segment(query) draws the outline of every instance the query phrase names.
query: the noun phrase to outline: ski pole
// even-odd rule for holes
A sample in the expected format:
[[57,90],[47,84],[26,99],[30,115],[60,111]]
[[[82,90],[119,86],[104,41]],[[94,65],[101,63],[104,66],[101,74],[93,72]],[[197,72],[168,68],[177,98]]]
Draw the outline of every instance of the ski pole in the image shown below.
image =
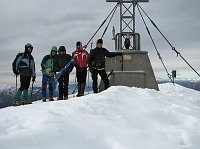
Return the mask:
[[32,81],[31,94],[31,98],[32,100],[33,90],[34,81]]
[[38,94],[41,90],[47,86],[47,84],[45,84],[45,85],[40,88],[42,89],[40,89],[35,93],[31,96],[33,97]]
[[16,78],[16,93],[17,91],[18,87],[17,89],[18,85],[17,82],[18,84],[17,79],[18,76],[16,75],[15,74]]
[[77,75],[75,75],[75,87],[72,93],[70,94],[75,94],[75,92],[77,88]]

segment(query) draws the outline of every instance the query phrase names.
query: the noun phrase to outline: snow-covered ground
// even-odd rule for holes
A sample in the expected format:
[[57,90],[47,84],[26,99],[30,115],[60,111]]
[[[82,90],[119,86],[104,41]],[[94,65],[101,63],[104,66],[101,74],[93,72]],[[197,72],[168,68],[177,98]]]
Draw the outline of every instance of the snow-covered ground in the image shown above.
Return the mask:
[[67,101],[58,101],[42,103],[43,102],[37,102],[31,105],[27,105],[18,107],[11,107],[0,109],[0,149],[200,149],[200,92],[177,85],[174,86],[168,83],[159,85],[160,91],[145,89],[124,87],[120,86],[116,87],[111,87],[107,90],[98,94],[92,94],[79,98],[71,98]]

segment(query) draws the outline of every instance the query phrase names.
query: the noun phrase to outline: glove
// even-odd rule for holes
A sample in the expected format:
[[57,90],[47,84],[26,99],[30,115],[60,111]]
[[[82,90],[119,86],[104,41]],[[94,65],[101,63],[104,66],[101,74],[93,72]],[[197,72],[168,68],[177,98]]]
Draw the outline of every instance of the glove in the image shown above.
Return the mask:
[[32,82],[35,82],[36,77],[33,77],[32,80]]
[[20,73],[18,71],[14,71],[14,73],[17,77]]
[[58,68],[54,67],[53,70],[54,73],[58,72],[60,70]]
[[50,73],[54,71],[50,68],[49,68],[45,69],[46,74],[47,73]]

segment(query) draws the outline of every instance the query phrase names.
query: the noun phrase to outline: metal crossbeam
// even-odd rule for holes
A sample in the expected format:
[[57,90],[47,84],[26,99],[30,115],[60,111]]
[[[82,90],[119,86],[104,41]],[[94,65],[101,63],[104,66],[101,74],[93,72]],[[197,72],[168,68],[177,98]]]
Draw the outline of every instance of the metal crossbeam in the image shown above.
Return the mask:
[[[135,34],[135,7],[138,2],[149,2],[149,0],[106,0],[106,2],[115,2],[119,3],[120,11],[120,27],[119,42],[118,40],[119,49],[123,49],[123,44],[122,46],[123,41],[122,41],[126,35],[123,33],[128,33],[132,35]],[[132,43],[132,48],[133,46],[135,41],[130,42]],[[131,39],[134,40],[134,38]]]

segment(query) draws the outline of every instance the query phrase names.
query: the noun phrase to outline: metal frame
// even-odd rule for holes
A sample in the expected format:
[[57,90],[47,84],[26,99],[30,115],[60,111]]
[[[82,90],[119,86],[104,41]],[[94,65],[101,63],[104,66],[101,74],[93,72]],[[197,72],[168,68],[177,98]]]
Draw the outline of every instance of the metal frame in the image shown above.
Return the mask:
[[133,35],[135,34],[135,7],[137,2],[149,2],[149,0],[106,0],[106,2],[117,2],[119,3],[120,11],[120,36],[118,33],[118,40],[114,40],[120,43],[116,43],[117,47],[115,47],[117,51],[118,50],[125,50],[123,45],[123,41],[125,38],[126,34],[128,34],[132,36],[131,40],[132,46],[131,44],[132,49],[136,50],[136,44],[137,44]]

